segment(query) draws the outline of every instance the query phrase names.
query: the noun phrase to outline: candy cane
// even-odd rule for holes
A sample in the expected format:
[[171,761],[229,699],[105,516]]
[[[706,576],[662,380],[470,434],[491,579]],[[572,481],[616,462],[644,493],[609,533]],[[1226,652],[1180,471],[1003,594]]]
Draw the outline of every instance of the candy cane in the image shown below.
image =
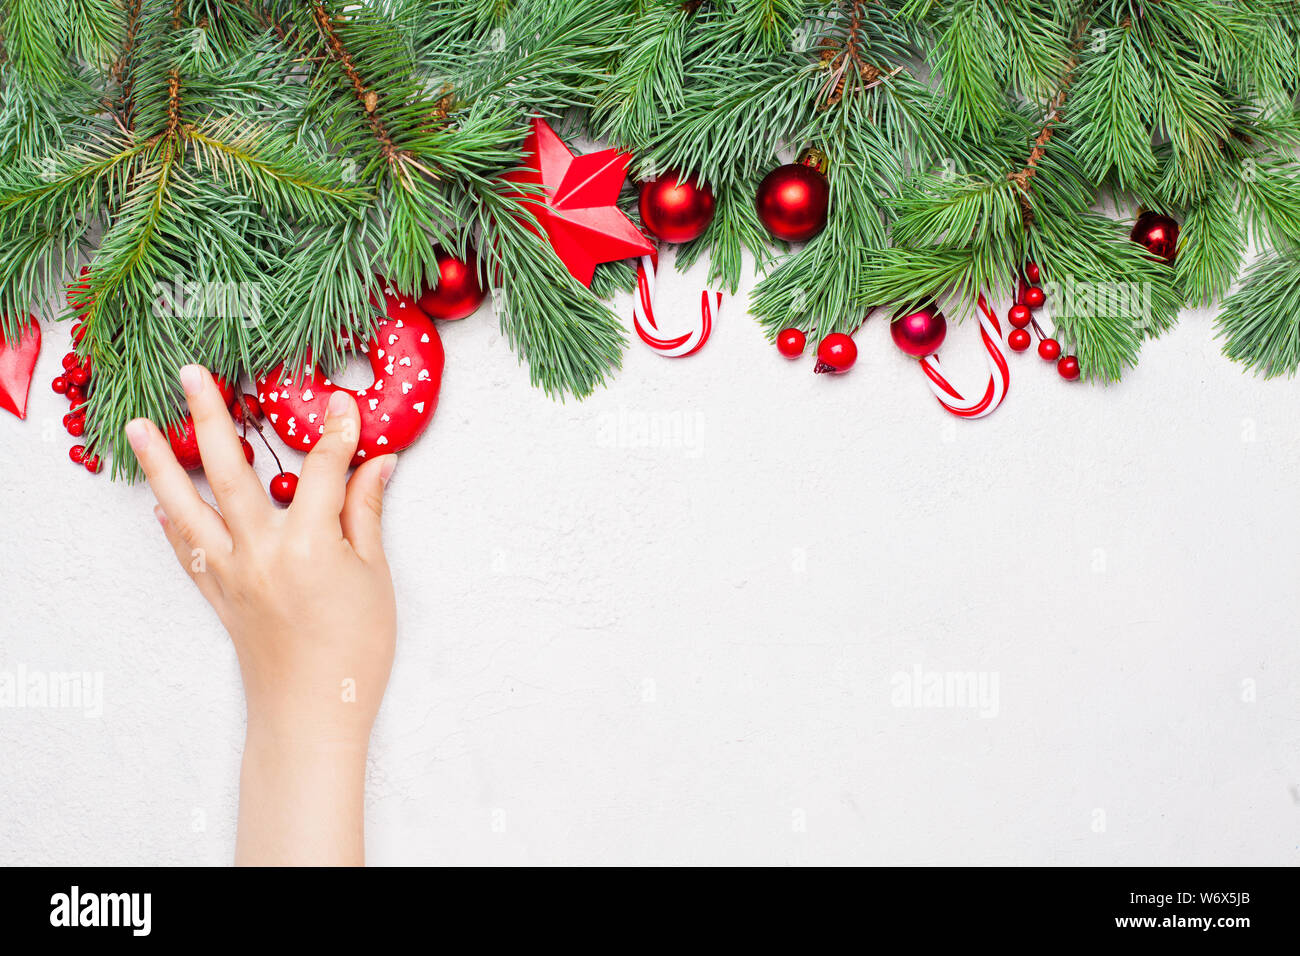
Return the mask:
[[964,398],[944,377],[937,354],[920,359],[920,363],[927,376],[931,390],[943,407],[956,416],[969,419],[977,419],[989,415],[1001,405],[1009,389],[1009,367],[1004,353],[1001,330],[997,319],[988,306],[982,293],[978,299],[981,333],[987,354],[990,376],[989,382],[983,394],[975,399]]
[[653,350],[666,357],[684,357],[696,353],[709,340],[714,319],[721,307],[723,297],[721,292],[703,291],[701,298],[701,323],[690,331],[679,336],[668,338],[662,337],[654,316],[653,305],[657,267],[657,256],[645,255],[640,258],[637,276],[638,287],[634,305],[634,327],[640,339]]

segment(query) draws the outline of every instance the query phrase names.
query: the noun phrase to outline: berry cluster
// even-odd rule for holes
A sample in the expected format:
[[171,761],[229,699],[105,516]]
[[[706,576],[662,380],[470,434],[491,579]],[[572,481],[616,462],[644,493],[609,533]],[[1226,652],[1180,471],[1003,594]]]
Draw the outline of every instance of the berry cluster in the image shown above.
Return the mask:
[[[817,351],[817,363],[813,371],[819,374],[829,373],[840,374],[849,370],[857,362],[858,350],[856,344],[851,336],[843,333],[831,333],[819,343]],[[792,360],[801,356],[806,348],[807,338],[804,332],[795,328],[787,328],[779,333],[777,340],[777,348],[781,355]]]
[[1016,302],[1008,312],[1008,321],[1013,327],[1007,338],[1007,344],[1015,352],[1025,352],[1033,342],[1029,331],[1031,327],[1039,338],[1038,353],[1045,361],[1054,361],[1062,378],[1072,381],[1078,379],[1081,371],[1078,359],[1074,356],[1062,356],[1062,349],[1058,341],[1046,335],[1033,316],[1033,311],[1042,307],[1046,300],[1045,292],[1039,284],[1041,280],[1041,270],[1036,263],[1031,262],[1026,264],[1018,285]]
[[[54,392],[67,398],[70,408],[69,413],[63,417],[63,426],[72,437],[79,438],[84,435],[86,426],[85,406],[92,387],[92,363],[89,356],[80,357],[75,350],[65,354],[62,360],[63,372],[52,381],[51,387]],[[88,454],[85,444],[76,444],[68,451],[71,461],[86,468],[90,473],[97,473],[102,470],[102,461],[98,454]],[[72,329],[73,346],[80,346],[85,334],[84,313]],[[74,302],[75,288],[69,291],[69,301]]]

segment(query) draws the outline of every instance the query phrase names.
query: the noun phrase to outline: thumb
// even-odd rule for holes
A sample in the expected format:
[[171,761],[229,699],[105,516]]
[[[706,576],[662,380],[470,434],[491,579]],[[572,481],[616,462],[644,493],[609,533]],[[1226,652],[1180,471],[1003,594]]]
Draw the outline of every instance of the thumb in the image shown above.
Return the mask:
[[383,559],[381,523],[385,488],[396,466],[396,455],[387,455],[367,462],[357,468],[347,484],[344,504],[340,517],[343,534],[361,558],[367,562]]

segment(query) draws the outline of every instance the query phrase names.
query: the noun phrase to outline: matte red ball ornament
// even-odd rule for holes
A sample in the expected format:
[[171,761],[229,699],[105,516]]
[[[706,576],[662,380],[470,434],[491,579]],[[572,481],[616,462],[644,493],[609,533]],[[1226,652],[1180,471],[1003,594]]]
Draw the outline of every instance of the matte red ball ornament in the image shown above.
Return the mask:
[[818,347],[818,363],[814,371],[819,374],[828,373],[838,374],[845,372],[855,364],[858,354],[856,343],[849,335],[841,333],[833,333],[822,340]]
[[1007,338],[1007,343],[1009,348],[1016,352],[1023,352],[1027,350],[1032,343],[1031,337],[1028,331],[1024,329],[1013,329],[1009,334]]
[[1032,286],[1025,290],[1024,299],[1024,304],[1031,309],[1036,309],[1040,308],[1045,304],[1046,298],[1044,290],[1036,286]]
[[1011,307],[1008,313],[1008,320],[1012,327],[1019,329],[1023,329],[1028,327],[1032,320],[1032,315],[1030,309],[1025,304],[1016,304]]
[[777,347],[780,354],[789,359],[795,359],[802,355],[806,346],[806,335],[801,330],[794,328],[787,328],[779,333],[777,340]]
[[686,243],[699,237],[707,230],[715,215],[715,197],[710,188],[693,177],[674,172],[669,172],[652,181],[641,183],[639,204],[642,223],[649,232],[661,241],[667,243]]
[[759,216],[766,227],[776,238],[792,242],[801,242],[811,239],[826,227],[829,207],[829,186],[825,175],[819,170],[802,162],[781,166],[771,171],[760,184],[757,193],[756,203]]
[[472,252],[468,253],[467,259],[462,260],[439,248],[436,253],[439,272],[439,279],[436,287],[425,287],[418,301],[419,308],[430,318],[442,320],[460,320],[472,315],[480,306],[486,297],[477,256]]
[[918,311],[896,317],[891,324],[891,335],[897,347],[907,355],[917,358],[923,358],[937,352],[946,337],[946,319],[938,309],[932,305]]
[[1179,225],[1171,217],[1148,210],[1140,214],[1132,231],[1130,238],[1147,249],[1155,259],[1162,261],[1167,265],[1173,265],[1176,258],[1179,233]]
[[1081,369],[1078,359],[1074,356],[1067,356],[1060,359],[1057,366],[1058,372],[1062,378],[1071,381],[1078,379],[1081,373]]
[[273,477],[269,484],[269,491],[272,498],[279,503],[287,505],[293,501],[298,484],[298,478],[295,474],[282,472]]
[[185,470],[190,471],[196,470],[203,467],[192,416],[187,415],[180,423],[170,426],[166,433],[169,443],[178,462]]
[[295,374],[281,366],[259,381],[257,398],[272,427],[287,446],[308,453],[323,432],[327,406],[333,391],[348,391],[357,400],[361,425],[357,452],[351,463],[355,466],[370,458],[398,452],[412,444],[425,431],[437,408],[445,357],[439,335],[432,321],[411,300],[384,285],[384,318],[378,321],[374,337],[360,349],[368,357],[374,379],[370,385],[358,390],[342,389],[309,364]]
[[1055,361],[1061,356],[1061,345],[1054,339],[1049,338],[1041,341],[1038,347],[1038,353],[1043,360],[1051,361]]

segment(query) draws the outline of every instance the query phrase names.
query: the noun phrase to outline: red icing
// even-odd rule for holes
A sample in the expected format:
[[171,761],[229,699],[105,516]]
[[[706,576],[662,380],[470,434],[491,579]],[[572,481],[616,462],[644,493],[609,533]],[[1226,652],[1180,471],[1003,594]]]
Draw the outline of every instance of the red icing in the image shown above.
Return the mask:
[[386,318],[379,320],[374,338],[360,350],[368,357],[374,376],[372,385],[355,391],[333,384],[309,364],[299,377],[282,365],[257,382],[257,399],[276,433],[288,446],[309,453],[322,433],[330,394],[344,390],[356,397],[361,419],[360,439],[353,466],[371,458],[401,451],[411,445],[427,427],[436,410],[444,364],[444,350],[434,324],[410,299],[385,288]]

